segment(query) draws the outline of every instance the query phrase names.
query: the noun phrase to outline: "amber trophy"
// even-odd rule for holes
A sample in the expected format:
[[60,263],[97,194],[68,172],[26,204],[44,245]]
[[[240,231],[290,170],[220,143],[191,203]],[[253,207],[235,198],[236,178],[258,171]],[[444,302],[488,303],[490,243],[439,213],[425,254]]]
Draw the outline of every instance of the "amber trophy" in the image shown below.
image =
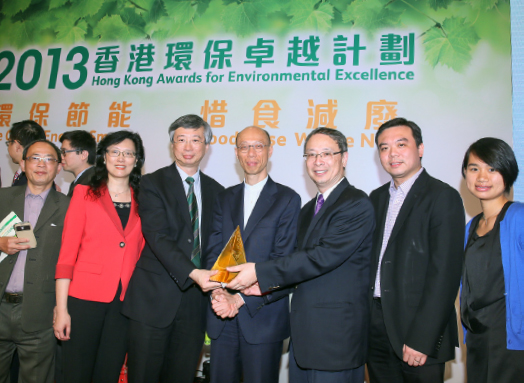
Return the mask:
[[225,284],[230,282],[239,273],[229,272],[226,269],[227,267],[234,266],[246,263],[246,259],[245,252],[239,226],[236,229],[233,233],[215,263],[211,270],[218,270],[218,273],[210,278],[211,281],[220,282]]

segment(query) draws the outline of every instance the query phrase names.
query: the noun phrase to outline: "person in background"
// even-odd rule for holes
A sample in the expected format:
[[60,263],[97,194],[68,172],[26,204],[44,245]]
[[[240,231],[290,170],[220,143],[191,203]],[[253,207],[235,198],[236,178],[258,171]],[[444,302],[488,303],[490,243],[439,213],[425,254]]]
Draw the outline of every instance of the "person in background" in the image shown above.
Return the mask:
[[0,377],[0,381],[6,382],[9,374],[12,357],[16,349],[20,362],[20,381],[31,383],[50,383],[54,381],[55,363],[54,359],[56,342],[53,335],[53,309],[55,305],[55,284],[53,276],[59,254],[64,220],[69,203],[69,198],[52,188],[53,181],[61,169],[61,158],[59,149],[50,141],[38,140],[30,144],[24,149],[20,162],[21,168],[27,177],[27,185],[11,187],[0,189],[0,221],[13,211],[20,219],[31,223],[37,243],[36,248],[29,248],[27,240],[15,237],[0,237],[0,250],[7,255],[0,263]]
[[[297,221],[301,205],[299,195],[290,188],[274,182],[268,174],[268,163],[273,151],[268,132],[258,127],[252,126],[244,129],[237,135],[235,153],[240,165],[244,172],[244,182],[227,189],[219,194],[213,216],[212,232],[209,241],[207,258],[207,268],[211,269],[236,228],[239,225],[247,261],[260,262],[287,256],[293,252],[296,244]],[[263,297],[246,296],[223,289],[217,289],[213,292],[207,319],[207,332],[211,340],[211,383],[239,383],[242,376],[244,381],[252,383],[278,383],[280,362],[284,339],[289,338],[289,288]]]
[[179,383],[193,383],[204,341],[206,309],[209,301],[204,291],[220,287],[219,283],[208,281],[216,273],[201,268],[205,261],[201,256],[202,250],[206,248],[211,229],[213,207],[217,194],[224,188],[217,182],[200,171],[200,164],[209,147],[213,135],[210,126],[199,116],[190,114],[180,117],[171,124],[168,131],[175,162],[171,165],[144,176],[142,180],[139,210],[146,244],[131,280],[124,304],[123,313],[130,318],[130,345],[128,359],[128,378],[130,383],[160,382]]
[[95,171],[94,165],[96,156],[96,142],[92,135],[88,132],[83,130],[76,130],[63,133],[60,138],[63,170],[73,173],[75,179],[70,185],[67,196],[71,197],[74,189],[76,185],[88,185]]
[[518,175],[519,170],[513,151],[508,144],[498,138],[482,138],[471,145],[466,152],[462,166],[462,174],[465,178],[467,187],[471,194],[479,199],[482,211],[467,224],[465,239],[465,255],[461,294],[461,314],[462,322],[465,327],[465,339],[467,346],[467,381],[474,383],[514,383],[524,380],[524,218],[524,204],[508,200],[510,191]]
[[[46,140],[45,130],[37,123],[31,120],[24,120],[13,124],[9,134],[9,139],[5,141],[8,148],[8,153],[11,158],[13,163],[20,164],[23,154],[24,148],[30,143],[36,140]],[[27,178],[21,166],[15,173],[13,179],[12,186],[27,185]]]
[[56,338],[62,341],[63,378],[65,382],[85,383],[96,382],[117,383],[127,350],[127,337],[128,319],[121,314],[122,303],[132,274],[144,244],[137,202],[141,172],[144,161],[144,148],[139,134],[124,130],[107,134],[98,145],[94,175],[89,185],[77,185],[65,220],[61,251],[56,268],[56,315],[54,330]]
[[391,176],[391,180],[371,193],[370,198],[374,208],[377,225],[374,235],[371,265],[371,287],[368,294],[371,304],[371,313],[368,367],[371,383],[440,383],[444,381],[445,362],[455,358],[455,349],[458,345],[458,333],[455,304],[461,276],[463,253],[462,242],[465,218],[462,200],[458,192],[450,186],[430,176],[422,166],[424,148],[420,126],[403,118],[395,118],[381,125],[376,133],[375,142],[382,167]]

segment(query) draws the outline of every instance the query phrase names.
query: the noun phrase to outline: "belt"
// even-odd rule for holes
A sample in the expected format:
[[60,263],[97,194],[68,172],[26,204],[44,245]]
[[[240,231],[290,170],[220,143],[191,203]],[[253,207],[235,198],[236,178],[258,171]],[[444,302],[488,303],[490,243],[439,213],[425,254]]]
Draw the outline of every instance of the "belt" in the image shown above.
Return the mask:
[[23,299],[23,294],[21,293],[11,293],[5,292],[4,294],[4,298],[6,302],[11,303],[22,303]]
[[379,303],[381,303],[381,297],[373,297],[373,300]]

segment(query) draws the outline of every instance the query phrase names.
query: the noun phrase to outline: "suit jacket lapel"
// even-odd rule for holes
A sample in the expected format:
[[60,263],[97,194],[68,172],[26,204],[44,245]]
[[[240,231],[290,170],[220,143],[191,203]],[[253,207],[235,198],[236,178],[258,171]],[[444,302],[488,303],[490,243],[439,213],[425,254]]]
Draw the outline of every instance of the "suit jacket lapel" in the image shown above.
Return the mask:
[[[170,197],[173,196],[177,203],[175,204],[171,204],[168,206],[179,206],[179,212],[176,214],[181,214],[186,222],[187,226],[191,228],[191,222],[188,203],[184,188],[183,181],[176,167],[176,163],[173,163],[170,168],[170,180],[173,186],[169,185],[168,187],[173,192],[168,194]],[[204,202],[204,194],[205,188],[202,184],[202,198]],[[203,217],[205,210],[205,201],[202,214]]]
[[[18,186],[20,187],[16,187],[16,191],[13,193],[13,197],[12,202],[13,200],[12,210],[18,217],[21,221],[24,221],[25,193],[26,187],[24,186]],[[0,220],[2,220],[6,217],[0,217]]]
[[[244,233],[243,240],[245,242],[263,216],[268,213],[275,201],[275,195],[277,191],[276,185],[269,176],[267,182],[264,186],[255,205],[246,225]],[[243,199],[242,204],[243,206]]]
[[402,227],[404,222],[409,215],[418,198],[425,189],[426,187],[428,176],[425,169],[419,176],[411,188],[403,203],[392,230],[388,243],[392,242],[395,237],[398,233]]
[[239,226],[242,238],[245,244],[244,225],[244,187],[245,189],[244,183],[242,183],[234,187],[230,196],[230,206],[232,207],[231,212],[231,218],[236,230],[236,226]]
[[[342,192],[345,188],[349,187],[349,183],[345,177],[340,183],[331,193],[320,210],[316,215],[312,216],[311,222],[308,228],[304,239],[306,240],[309,236],[311,232],[330,206],[334,204]],[[313,203],[313,209],[312,213],[314,214],[315,203]]]
[[99,200],[103,208],[115,226],[122,236],[124,236],[124,232],[121,221],[119,217],[107,187],[104,187],[101,191],[101,196]]
[[[213,216],[213,210],[214,198],[212,192],[212,184],[209,179],[205,174],[200,171],[200,180],[202,203],[202,207],[198,206],[202,209],[201,214],[201,221],[200,225],[201,229],[201,240],[202,248],[205,249],[207,245],[207,239],[211,233],[211,224]],[[183,195],[184,202],[187,207],[184,214],[188,223],[189,227],[191,227],[191,222],[189,213],[189,209],[187,201],[187,197]],[[183,197],[176,195],[179,199]],[[182,191],[184,191],[182,184]]]
[[128,221],[125,228],[124,233],[126,236],[132,231],[136,224],[138,224],[139,218],[137,208],[136,201],[133,190],[131,188],[131,207]]
[[[54,214],[58,208],[57,199],[57,193],[52,187],[49,193],[43,206],[34,229],[35,233],[36,232],[41,229]],[[20,218],[23,220],[23,217]]]

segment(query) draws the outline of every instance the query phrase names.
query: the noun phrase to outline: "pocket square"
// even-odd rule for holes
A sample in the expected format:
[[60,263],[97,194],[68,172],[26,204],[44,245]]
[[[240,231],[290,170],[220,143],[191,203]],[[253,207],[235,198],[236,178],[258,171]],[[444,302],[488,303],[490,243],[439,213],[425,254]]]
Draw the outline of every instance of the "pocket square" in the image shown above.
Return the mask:
[[53,223],[52,222],[50,226],[54,227],[58,226],[56,225]]

